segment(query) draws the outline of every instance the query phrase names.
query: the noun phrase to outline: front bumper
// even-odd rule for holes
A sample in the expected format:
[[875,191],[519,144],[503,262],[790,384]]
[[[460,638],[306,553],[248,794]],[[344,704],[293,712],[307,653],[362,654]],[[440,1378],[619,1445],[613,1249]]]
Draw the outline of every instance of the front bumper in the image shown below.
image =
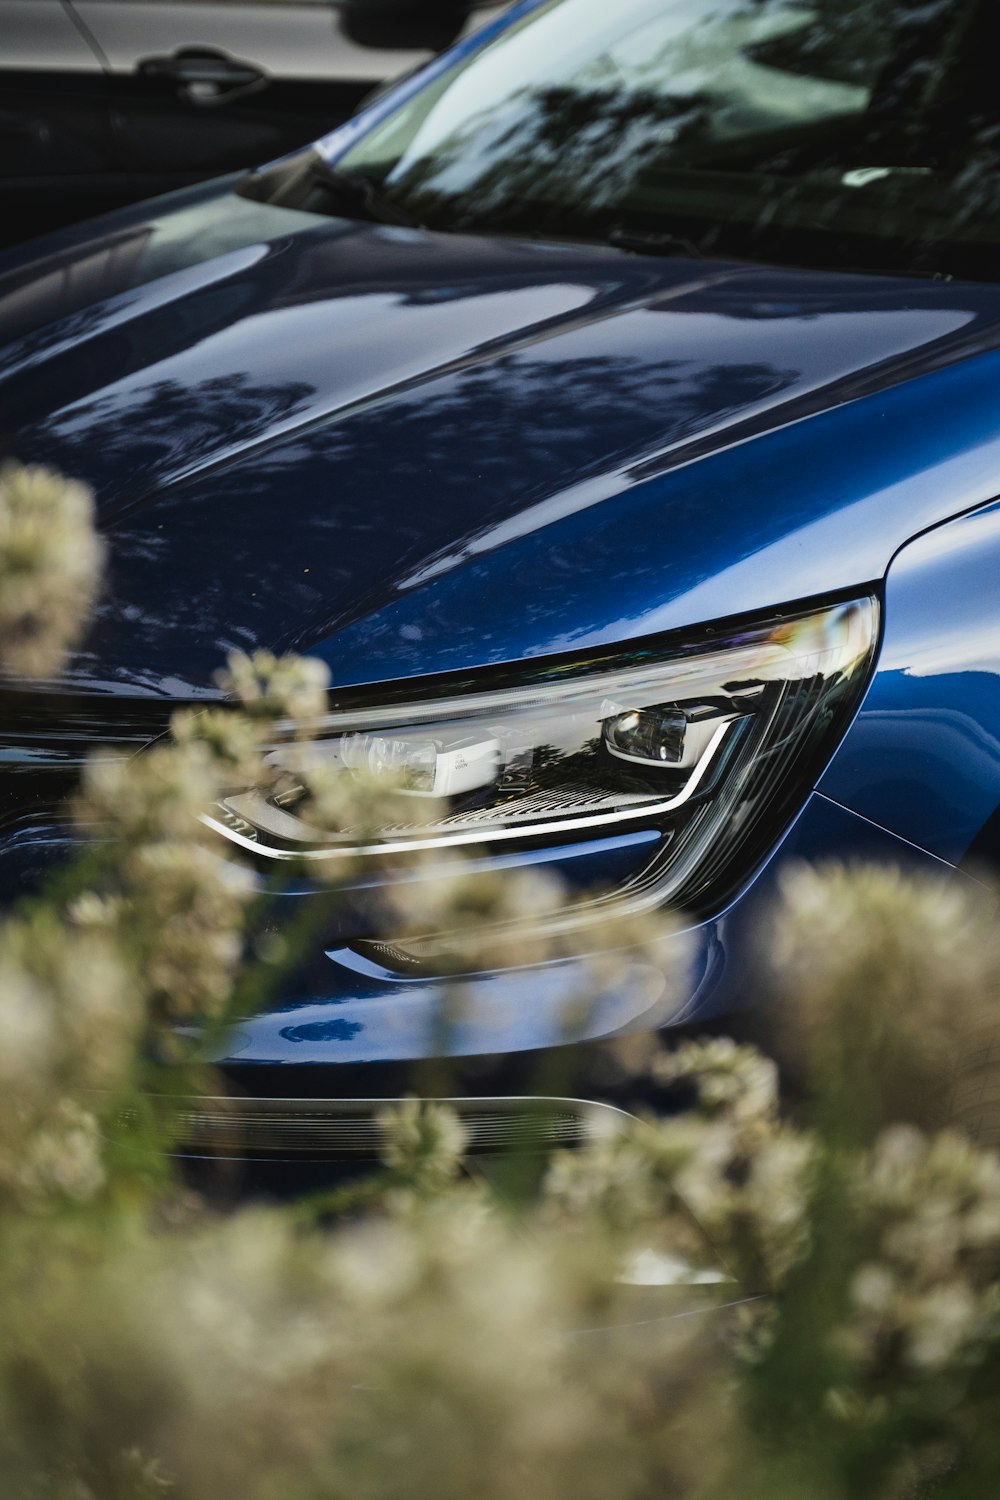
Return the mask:
[[[659,953],[621,954],[621,977],[567,1034],[567,1017],[588,984],[584,965],[572,959],[526,968],[511,968],[452,981],[407,977],[359,964],[353,948],[336,944],[314,953],[296,981],[283,986],[283,1001],[237,1023],[215,1061],[229,1091],[229,1103],[209,1120],[202,1105],[191,1100],[191,1152],[267,1161],[340,1160],[375,1154],[379,1142],[378,1116],[386,1102],[411,1094],[461,1101],[476,1150],[509,1150],[513,1115],[531,1116],[538,1140],[569,1144],[602,1118],[590,1106],[629,1110],[645,1100],[642,1085],[623,1068],[614,1040],[633,1034],[683,1035],[707,1029],[739,1029],[742,1014],[765,1000],[768,911],[780,873],[790,862],[840,859],[879,862],[953,873],[953,867],[815,791],[762,867],[724,911],[678,936],[664,936]],[[5,872],[13,893],[24,890],[36,861],[64,853],[65,844],[29,815],[5,839]],[[628,861],[641,852],[623,848],[616,857]],[[445,1043],[441,1015],[450,1016]]]
[[253,1097],[388,1099],[411,1092],[470,1096],[554,1093],[621,1103],[607,1042],[627,1034],[717,1026],[766,996],[762,960],[766,959],[768,906],[775,899],[777,876],[790,861],[831,859],[866,860],[949,872],[953,868],[815,792],[764,866],[723,914],[690,930],[682,941],[668,936],[662,943],[662,967],[669,975],[685,962],[682,980],[659,994],[647,966],[631,966],[628,952],[622,954],[623,983],[591,1008],[568,1045],[566,1011],[584,983],[581,966],[572,960],[462,979],[459,1005],[453,1006],[446,1057],[441,1057],[441,1012],[451,1004],[445,981],[358,974],[331,949],[324,993],[303,993],[239,1024],[216,1061],[237,1092]]

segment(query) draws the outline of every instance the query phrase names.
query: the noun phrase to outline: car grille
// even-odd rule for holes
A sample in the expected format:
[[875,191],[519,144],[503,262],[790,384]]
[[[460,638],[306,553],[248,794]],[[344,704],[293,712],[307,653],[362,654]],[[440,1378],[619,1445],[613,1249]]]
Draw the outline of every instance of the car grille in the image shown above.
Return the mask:
[[[376,1158],[385,1140],[381,1118],[385,1109],[401,1101],[382,1098],[327,1099],[249,1098],[221,1096],[180,1101],[178,1116],[180,1154],[235,1158],[292,1157],[301,1159]],[[466,1127],[468,1154],[498,1154],[574,1146],[624,1129],[630,1116],[609,1105],[568,1098],[504,1097],[450,1098],[437,1101],[453,1109]],[[126,1132],[135,1125],[135,1115],[126,1109],[119,1117],[119,1128]]]

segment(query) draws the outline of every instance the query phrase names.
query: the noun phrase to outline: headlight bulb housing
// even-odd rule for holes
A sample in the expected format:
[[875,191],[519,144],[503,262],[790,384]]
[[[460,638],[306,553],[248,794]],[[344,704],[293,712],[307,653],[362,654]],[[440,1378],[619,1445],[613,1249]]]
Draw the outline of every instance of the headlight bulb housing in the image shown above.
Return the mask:
[[[656,829],[660,835],[655,855],[639,882],[647,896],[701,912],[719,907],[778,837],[807,795],[852,717],[870,675],[879,634],[879,606],[873,594],[825,605],[777,612],[771,618],[641,643],[618,655],[524,664],[505,672],[403,683],[342,697],[317,729],[310,753],[324,756],[347,778],[360,769],[385,775],[419,801],[432,796],[444,800],[444,812],[434,823],[418,817],[359,839],[348,827],[334,836],[310,825],[307,802],[236,790],[204,819],[221,834],[266,860],[345,861],[365,855],[481,847],[484,852],[569,844],[621,830]],[[295,747],[277,745],[274,754],[294,760]]]

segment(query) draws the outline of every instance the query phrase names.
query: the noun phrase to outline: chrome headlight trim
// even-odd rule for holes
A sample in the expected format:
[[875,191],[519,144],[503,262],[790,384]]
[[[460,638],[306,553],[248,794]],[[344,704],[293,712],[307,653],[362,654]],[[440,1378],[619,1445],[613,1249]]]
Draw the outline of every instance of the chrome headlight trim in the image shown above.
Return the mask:
[[382,702],[333,712],[316,726],[317,745],[347,776],[358,762],[412,771],[414,800],[443,784],[456,790],[439,822],[387,828],[378,839],[351,840],[350,832],[327,836],[297,816],[294,807],[276,805],[255,794],[236,793],[202,820],[220,836],[262,860],[322,862],[534,841],[567,843],[632,826],[660,829],[659,887],[667,865],[718,867],[726,847],[744,846],[749,826],[773,808],[775,837],[811,789],[860,701],[874,662],[880,626],[878,599],[867,591],[847,601],[780,611],[757,623],[712,628],[638,647],[627,657],[525,666],[523,683],[445,695],[434,681],[387,686]]

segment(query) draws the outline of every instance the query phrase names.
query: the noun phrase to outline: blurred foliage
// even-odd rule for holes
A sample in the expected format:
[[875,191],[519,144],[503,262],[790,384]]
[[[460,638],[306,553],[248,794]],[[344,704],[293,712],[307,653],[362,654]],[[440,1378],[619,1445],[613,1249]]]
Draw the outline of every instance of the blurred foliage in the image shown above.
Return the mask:
[[[892,870],[792,870],[768,927],[771,1056],[731,1040],[620,1040],[618,1062],[656,1088],[669,1109],[550,1157],[522,1194],[466,1170],[462,1122],[436,1102],[410,1099],[384,1112],[382,1171],[314,1202],[218,1210],[180,1181],[170,1150],[179,1133],[175,1095],[219,1088],[190,1035],[223,1030],[254,988],[244,931],[259,895],[249,869],[222,857],[197,814],[228,786],[271,785],[284,774],[265,752],[279,725],[304,742],[324,708],[326,677],[317,663],[261,657],[231,661],[224,685],[243,710],[177,714],[172,738],[139,757],[91,764],[77,796],[76,817],[104,838],[74,875],[5,917],[0,937],[0,1490],[6,1500],[338,1500],[468,1500],[635,1500],[783,1499],[984,1500],[1000,1472],[1000,1159],[987,1141],[1000,1092],[983,1060],[997,1054],[1000,963],[993,894],[971,883],[919,880]],[[90,512],[78,486],[8,469],[0,489],[0,616],[5,666],[52,664],[79,627],[62,614],[42,647],[69,544]],[[557,909],[559,889],[497,881],[472,901],[459,875],[395,890],[395,921],[451,929],[457,967],[503,956],[517,920]],[[593,994],[615,982],[615,947],[636,946],[651,967],[670,923],[662,916],[610,927],[592,968]],[[572,949],[573,909],[532,943],[532,962]],[[84,543],[91,574],[74,573],[75,599],[85,608],[99,584],[100,548]],[[329,822],[348,816],[343,793],[319,777],[313,800]],[[379,809],[375,788],[358,784],[366,820]],[[44,529],[31,520],[31,495],[47,512]]]
[[54,672],[86,623],[100,580],[105,549],[94,528],[94,503],[91,491],[83,484],[72,482],[41,466],[0,465],[0,670],[38,677]]

